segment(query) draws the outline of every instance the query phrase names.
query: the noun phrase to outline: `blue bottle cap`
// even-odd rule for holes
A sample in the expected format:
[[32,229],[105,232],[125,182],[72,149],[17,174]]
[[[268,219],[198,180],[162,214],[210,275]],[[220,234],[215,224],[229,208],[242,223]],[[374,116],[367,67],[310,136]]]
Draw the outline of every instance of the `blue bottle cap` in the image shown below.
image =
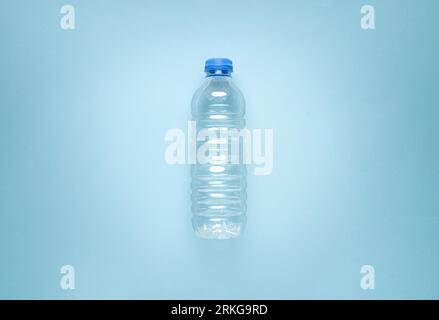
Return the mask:
[[233,64],[231,60],[226,58],[212,58],[205,61],[205,72],[213,75],[218,73],[223,74],[229,74],[234,71],[233,70]]

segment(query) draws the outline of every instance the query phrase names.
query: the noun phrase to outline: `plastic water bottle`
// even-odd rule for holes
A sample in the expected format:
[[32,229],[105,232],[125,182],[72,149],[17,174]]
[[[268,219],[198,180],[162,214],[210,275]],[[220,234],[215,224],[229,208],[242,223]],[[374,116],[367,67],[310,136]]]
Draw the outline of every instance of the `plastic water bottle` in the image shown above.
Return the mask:
[[[233,152],[230,145],[231,139],[221,138],[221,133],[237,131],[245,127],[245,101],[243,95],[233,82],[231,76],[233,65],[230,59],[216,58],[207,60],[205,64],[206,77],[203,83],[193,96],[192,103],[192,117],[196,124],[197,137],[203,131],[209,133],[209,137],[202,141],[197,140],[197,155],[199,155],[203,144],[209,141],[208,147],[209,161],[204,163],[197,159],[196,164],[192,165],[192,223],[196,234],[202,238],[211,239],[226,239],[238,237],[242,232],[246,224],[246,169],[242,155],[243,149],[242,138],[238,141],[239,146],[238,150],[239,162],[231,161]],[[226,160],[224,155],[227,149]]]

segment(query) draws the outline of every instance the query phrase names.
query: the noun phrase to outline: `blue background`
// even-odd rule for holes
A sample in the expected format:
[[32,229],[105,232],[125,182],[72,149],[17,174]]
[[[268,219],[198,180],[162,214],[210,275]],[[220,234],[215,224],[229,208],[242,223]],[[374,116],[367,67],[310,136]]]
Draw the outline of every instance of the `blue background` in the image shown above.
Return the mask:
[[[13,1],[0,2],[0,298],[187,298],[353,298],[439,298],[439,147],[438,70],[439,26],[437,1],[327,1],[128,1]],[[190,224],[189,167],[168,165],[164,158],[166,129],[187,127],[192,94],[202,81],[204,59],[215,56],[230,57],[235,63],[234,78],[246,96],[248,128],[274,128],[274,170],[270,176],[248,176],[248,227],[242,239],[218,242],[196,239]],[[373,32],[360,29],[360,7],[366,3],[376,6],[376,28]],[[60,7],[68,3],[76,8],[76,30],[68,31],[60,29]],[[60,268],[69,263],[76,269],[76,290],[67,291],[60,289]],[[360,288],[360,267],[368,263],[376,267],[375,291]]]

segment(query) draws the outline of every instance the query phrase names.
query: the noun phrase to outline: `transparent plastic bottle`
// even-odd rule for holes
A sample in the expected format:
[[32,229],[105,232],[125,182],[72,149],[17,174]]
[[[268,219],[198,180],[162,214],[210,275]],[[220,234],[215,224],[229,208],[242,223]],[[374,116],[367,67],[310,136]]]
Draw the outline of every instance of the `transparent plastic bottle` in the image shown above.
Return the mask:
[[205,141],[197,141],[197,151],[199,152],[203,144],[209,141],[208,147],[209,161],[205,163],[200,162],[198,157],[196,163],[192,167],[192,222],[195,233],[202,238],[211,239],[226,239],[238,237],[242,232],[246,224],[246,169],[242,155],[242,138],[238,143],[239,147],[234,149],[238,154],[239,162],[231,161],[232,155],[229,136],[227,139],[221,138],[221,133],[234,131],[236,132],[245,127],[245,101],[243,95],[233,82],[231,76],[233,65],[231,60],[215,58],[207,60],[205,64],[206,77],[204,82],[194,95],[192,102],[192,117],[196,124],[197,137],[201,131],[210,132]]

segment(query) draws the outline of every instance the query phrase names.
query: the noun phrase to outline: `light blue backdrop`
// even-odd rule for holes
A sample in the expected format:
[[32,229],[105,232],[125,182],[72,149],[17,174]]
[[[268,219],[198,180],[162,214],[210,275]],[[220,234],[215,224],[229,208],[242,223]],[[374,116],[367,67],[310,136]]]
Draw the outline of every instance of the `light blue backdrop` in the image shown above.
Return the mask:
[[[20,1],[0,2],[0,298],[247,298],[439,298],[439,119],[438,60],[439,38],[438,1],[333,1],[329,0],[311,1]],[[222,242],[203,241],[194,237],[190,223],[189,167],[168,165],[164,159],[166,129],[175,127],[185,129],[190,115],[190,98],[202,80],[204,59],[215,56],[230,57],[235,63],[235,79],[246,96],[248,128],[274,128],[274,171],[270,176],[248,176],[248,229],[241,239]],[[366,3],[376,7],[376,30],[366,31],[360,28],[360,7]],[[60,7],[70,3],[76,8],[76,30],[68,31],[60,29]],[[76,290],[64,291],[59,286],[61,265],[72,264],[76,271]],[[368,263],[376,267],[375,291],[365,291],[360,288],[360,267]]]

